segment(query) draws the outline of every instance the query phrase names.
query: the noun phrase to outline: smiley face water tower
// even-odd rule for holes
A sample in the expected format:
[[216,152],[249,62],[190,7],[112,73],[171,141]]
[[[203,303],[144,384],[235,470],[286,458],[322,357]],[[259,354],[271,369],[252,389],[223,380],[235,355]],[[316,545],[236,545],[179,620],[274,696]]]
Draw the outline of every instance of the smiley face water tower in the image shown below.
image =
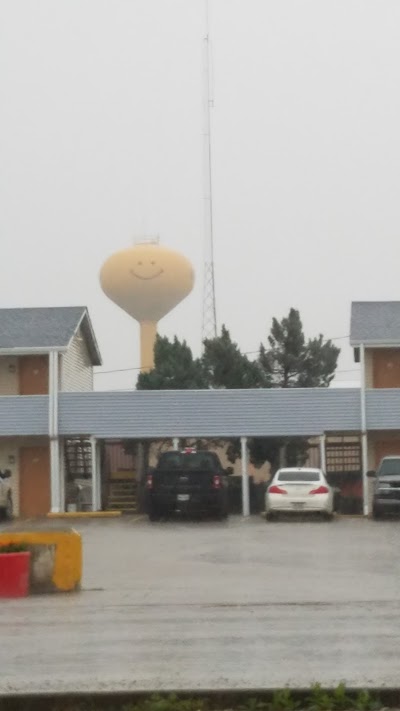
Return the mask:
[[188,259],[179,253],[160,245],[157,240],[146,240],[114,254],[105,261],[100,272],[100,284],[106,295],[140,324],[140,339],[141,371],[148,371],[154,367],[154,348],[158,322],[182,301],[192,290],[194,283],[194,270]]

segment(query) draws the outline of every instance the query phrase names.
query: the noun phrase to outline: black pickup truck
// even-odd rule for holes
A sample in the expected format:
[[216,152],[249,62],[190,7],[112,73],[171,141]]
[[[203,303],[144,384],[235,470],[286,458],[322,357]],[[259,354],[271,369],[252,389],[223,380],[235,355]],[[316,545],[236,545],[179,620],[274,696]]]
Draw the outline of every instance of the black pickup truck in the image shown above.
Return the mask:
[[155,469],[147,475],[146,488],[146,496],[147,512],[150,520],[155,521],[169,517],[175,513],[188,514],[204,514],[214,516],[221,520],[228,517],[228,476],[230,470],[224,470],[217,455],[213,452],[188,449],[183,451],[169,451],[162,454]]

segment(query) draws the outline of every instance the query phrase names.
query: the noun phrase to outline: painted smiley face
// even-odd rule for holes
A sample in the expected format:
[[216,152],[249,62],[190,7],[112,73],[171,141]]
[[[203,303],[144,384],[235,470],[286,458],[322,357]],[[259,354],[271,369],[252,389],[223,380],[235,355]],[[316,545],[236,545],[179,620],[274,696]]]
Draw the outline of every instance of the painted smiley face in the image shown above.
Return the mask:
[[[160,268],[157,268],[157,264],[155,260],[151,260],[148,265],[145,264],[142,260],[139,260],[134,268],[129,269],[131,275],[141,280],[152,280],[157,278],[164,273],[164,269]],[[147,265],[148,266],[150,266],[150,270],[147,269]],[[145,267],[145,269],[142,268]]]
[[157,322],[176,306],[191,292],[194,282],[194,270],[187,258],[178,252],[157,244],[138,244],[132,247],[116,252],[108,258],[101,268],[100,280],[103,291],[110,299],[131,316],[140,322]]

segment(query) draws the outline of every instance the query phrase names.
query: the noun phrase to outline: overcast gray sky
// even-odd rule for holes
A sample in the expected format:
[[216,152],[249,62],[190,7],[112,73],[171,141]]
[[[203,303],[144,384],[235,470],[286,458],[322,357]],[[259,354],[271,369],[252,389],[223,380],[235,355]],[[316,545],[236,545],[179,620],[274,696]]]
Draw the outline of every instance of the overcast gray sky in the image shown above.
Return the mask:
[[[351,299],[399,299],[400,42],[400,2],[391,0],[210,0],[215,102],[212,118],[217,309],[219,324],[225,323],[244,351],[254,351],[266,337],[273,316],[283,317],[292,305],[300,310],[307,335],[348,336]],[[186,338],[196,353],[200,352],[202,279],[202,66],[203,0],[0,0],[0,223],[2,246],[1,306],[88,305],[104,359],[103,371],[139,365],[138,326],[102,294],[98,281],[99,267],[113,251],[131,245],[138,235],[158,233],[162,242],[185,253],[196,267],[197,281],[193,294],[160,323],[160,333]],[[136,377],[135,371],[96,376],[97,388],[130,388]],[[346,339],[339,342],[343,349],[337,380],[344,384],[358,379]]]

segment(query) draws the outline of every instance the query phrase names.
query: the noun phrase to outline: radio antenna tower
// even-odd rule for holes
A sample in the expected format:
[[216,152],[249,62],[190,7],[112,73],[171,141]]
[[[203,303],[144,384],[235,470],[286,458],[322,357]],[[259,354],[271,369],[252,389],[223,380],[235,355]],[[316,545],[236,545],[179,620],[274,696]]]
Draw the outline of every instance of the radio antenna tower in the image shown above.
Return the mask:
[[203,135],[204,145],[204,254],[202,336],[202,340],[215,338],[217,334],[216,304],[215,293],[214,262],[213,217],[212,190],[211,134],[211,109],[213,105],[213,100],[211,94],[210,67],[209,13],[209,0],[204,0],[205,22],[205,34],[203,42],[204,58],[204,131]]

